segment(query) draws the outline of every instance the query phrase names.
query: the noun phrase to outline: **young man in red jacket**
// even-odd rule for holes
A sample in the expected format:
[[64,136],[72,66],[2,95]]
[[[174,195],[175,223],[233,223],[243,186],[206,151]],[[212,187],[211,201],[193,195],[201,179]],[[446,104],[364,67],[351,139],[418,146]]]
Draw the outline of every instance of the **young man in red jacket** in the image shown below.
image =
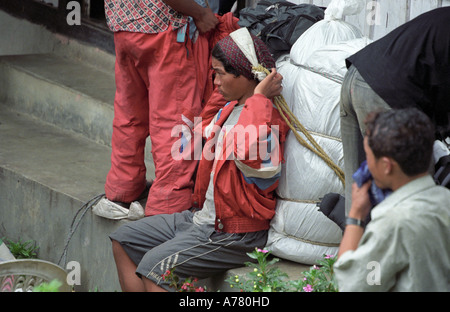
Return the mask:
[[[212,121],[202,128],[202,134],[207,138],[198,169],[192,206],[202,210],[192,209],[178,213],[155,215],[124,225],[111,235],[113,251],[118,271],[119,280],[123,291],[159,291],[170,290],[168,283],[161,277],[168,269],[174,269],[176,275],[183,279],[189,277],[205,278],[228,269],[241,266],[249,260],[246,253],[265,246],[270,222],[275,213],[276,200],[275,193],[281,169],[284,143],[288,128],[270,99],[281,94],[282,76],[276,72],[274,61],[263,42],[242,28],[219,41],[213,51],[212,66],[215,72],[215,84],[219,91],[229,103],[220,109]],[[265,74],[251,68],[258,64],[273,71],[264,78]]]

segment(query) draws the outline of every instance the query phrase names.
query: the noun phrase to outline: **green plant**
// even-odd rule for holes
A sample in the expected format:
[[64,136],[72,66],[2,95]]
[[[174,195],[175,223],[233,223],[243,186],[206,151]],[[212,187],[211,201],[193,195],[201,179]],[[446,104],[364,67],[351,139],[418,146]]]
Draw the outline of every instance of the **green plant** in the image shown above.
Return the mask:
[[33,292],[57,292],[59,291],[59,287],[63,284],[61,282],[55,279],[56,280],[53,280],[49,283],[45,282],[35,287],[34,286]]
[[162,275],[163,280],[168,281],[170,282],[169,287],[174,289],[177,292],[205,292],[207,288],[203,287],[195,286],[195,283],[199,280],[196,278],[192,278],[192,277],[182,280],[176,275],[174,274],[174,270],[173,268],[171,269],[166,271],[166,273]]
[[242,278],[237,275],[229,277],[225,280],[230,284],[230,288],[237,288],[244,292],[279,292],[288,291],[288,286],[285,280],[288,276],[287,274],[283,272],[277,267],[272,265],[279,261],[279,258],[274,258],[268,261],[268,257],[272,253],[269,251],[256,248],[252,253],[246,253],[249,257],[256,260],[256,263],[250,262],[245,263],[246,267],[254,268],[251,272],[247,273],[247,277]]
[[[338,257],[331,255],[323,255],[323,259],[317,260],[317,265],[313,265],[310,270],[303,273],[303,278],[293,281],[288,281],[288,275],[275,266],[279,259],[269,257],[272,252],[256,248],[252,253],[247,253],[248,256],[257,261],[253,262],[245,262],[246,266],[253,269],[243,277],[238,275],[228,277],[225,281],[229,283],[230,287],[238,289],[242,292],[337,292],[338,288],[334,278],[333,266]],[[181,281],[178,276],[174,274],[174,270],[170,269],[162,276],[164,280],[170,282],[169,286],[179,292],[204,292],[205,288],[195,286],[196,278],[189,278]]]
[[8,238],[5,242],[5,243],[8,248],[13,256],[17,259],[33,259],[37,258],[37,252],[39,249],[39,247],[37,247],[36,242],[32,240],[27,240],[29,241],[22,242],[20,238],[18,242],[15,242],[9,239]]
[[294,288],[295,291],[314,292],[337,292],[338,288],[334,278],[333,266],[338,257],[331,255],[324,255],[322,259],[317,261],[317,265],[313,265],[310,270],[303,273],[304,278],[296,281],[292,281],[291,284]]
[[286,280],[287,275],[272,265],[279,261],[278,257],[268,261],[270,252],[266,250],[257,249],[253,252],[248,254],[252,259],[256,259],[258,263],[247,262],[246,266],[254,268],[251,272],[247,273],[246,277],[241,277],[237,275],[230,277],[226,280],[232,288],[237,288],[244,292],[285,292],[289,291],[296,292],[338,292],[337,284],[334,279],[333,265],[337,258],[332,255],[324,255],[323,259],[317,261],[317,265],[313,265],[310,270],[303,273],[303,278],[293,281]]

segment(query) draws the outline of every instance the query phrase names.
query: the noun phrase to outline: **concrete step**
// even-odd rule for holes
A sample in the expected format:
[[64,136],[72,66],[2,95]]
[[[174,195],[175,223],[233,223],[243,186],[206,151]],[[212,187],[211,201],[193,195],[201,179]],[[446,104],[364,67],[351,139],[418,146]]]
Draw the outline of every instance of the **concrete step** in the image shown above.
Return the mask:
[[81,134],[99,143],[109,145],[111,140],[114,96],[115,91],[114,74],[99,70],[86,64],[82,61],[66,58],[53,53],[37,54],[0,56],[0,101],[9,105],[15,110],[29,114],[67,130],[71,130]]
[[[33,23],[5,12],[0,9],[0,27],[3,31],[0,37],[0,55],[42,54],[43,53],[55,53],[61,56],[81,61],[99,69],[114,74],[115,53],[108,52],[112,49],[104,50],[104,44],[95,45],[91,45],[83,41],[77,40],[67,35],[53,32],[49,30],[49,24],[43,25]],[[103,28],[95,27],[90,27],[89,31],[92,37],[102,41],[109,40],[108,46],[114,45],[113,40],[113,33]],[[82,30],[75,25],[72,29],[74,34]],[[83,23],[89,24],[89,21],[83,21]]]
[[[0,236],[16,240],[35,240],[40,248],[39,257],[65,267],[71,261],[79,262],[81,273],[81,285],[77,285],[76,289],[82,291],[111,291],[120,290],[117,279],[108,236],[122,221],[113,221],[98,217],[87,211],[84,216],[75,218],[83,204],[95,196],[103,193],[104,180],[110,165],[110,148],[92,141],[70,131],[66,131],[10,109],[2,102],[0,109],[0,191]],[[66,257],[60,263],[74,218],[81,220],[68,245]]]
[[[35,117],[64,129],[73,131],[99,143],[111,146],[112,124],[114,113],[115,77],[112,56],[97,50],[92,47],[87,47],[72,40],[64,44],[57,45],[56,52],[36,54],[12,55],[0,56],[0,102],[5,103],[12,109]],[[146,140],[145,157],[149,165],[148,170],[154,171],[151,150],[151,137]]]

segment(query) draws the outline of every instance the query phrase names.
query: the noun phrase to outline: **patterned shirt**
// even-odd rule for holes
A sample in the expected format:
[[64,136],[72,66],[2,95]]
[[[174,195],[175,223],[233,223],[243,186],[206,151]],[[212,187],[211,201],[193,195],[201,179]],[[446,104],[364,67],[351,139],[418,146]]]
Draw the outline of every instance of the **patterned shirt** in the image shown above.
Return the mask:
[[170,26],[175,30],[185,25],[188,21],[188,17],[181,14],[160,0],[105,0],[105,14],[107,23],[110,29],[115,32],[122,31],[148,33],[158,33],[167,30]]

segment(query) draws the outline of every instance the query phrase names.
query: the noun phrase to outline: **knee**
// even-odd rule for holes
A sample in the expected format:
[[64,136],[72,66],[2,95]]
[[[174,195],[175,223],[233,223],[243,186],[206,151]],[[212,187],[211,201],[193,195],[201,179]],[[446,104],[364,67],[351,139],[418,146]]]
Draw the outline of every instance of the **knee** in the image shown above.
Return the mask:
[[167,292],[167,290],[157,285],[152,281],[149,279],[145,277],[141,277],[144,287],[147,292]]
[[115,240],[111,240],[112,244],[112,251],[115,259],[116,258],[122,256],[125,252],[123,248],[119,242]]

